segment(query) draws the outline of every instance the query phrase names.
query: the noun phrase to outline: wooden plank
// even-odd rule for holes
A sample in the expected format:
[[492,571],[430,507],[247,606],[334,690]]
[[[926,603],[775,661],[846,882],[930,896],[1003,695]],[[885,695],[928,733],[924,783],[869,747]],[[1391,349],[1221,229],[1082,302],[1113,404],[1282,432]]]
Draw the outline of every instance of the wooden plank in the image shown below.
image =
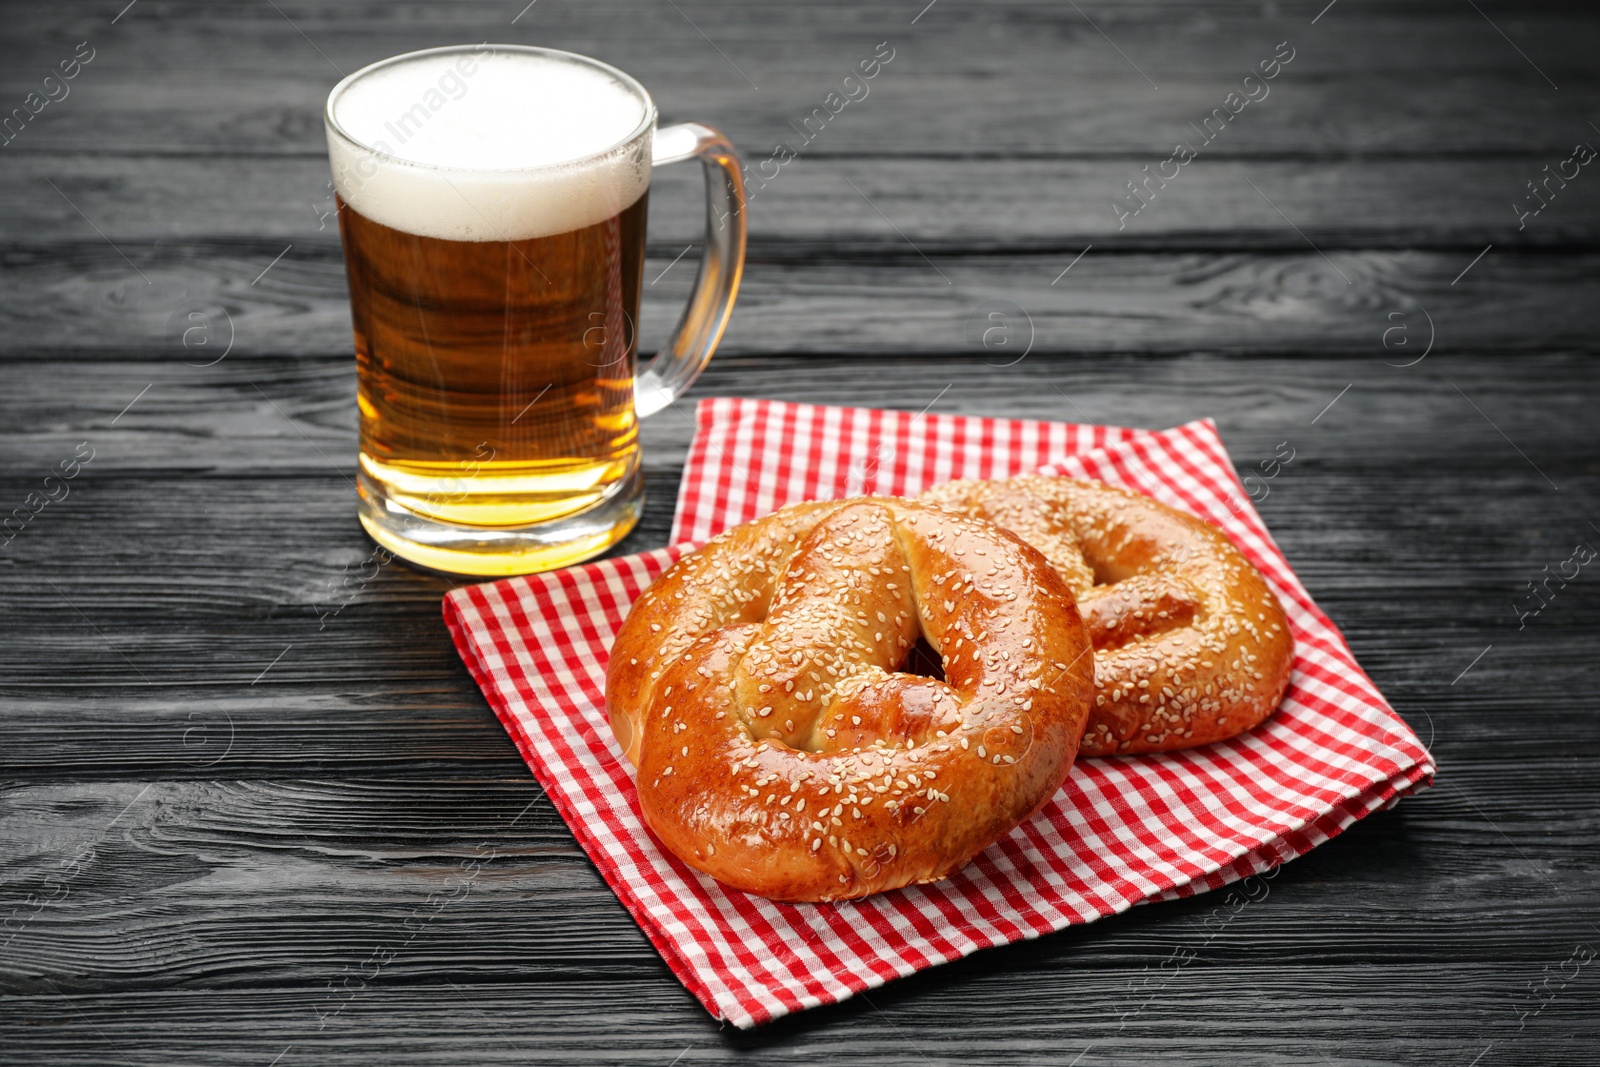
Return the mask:
[[[1427,491],[1427,467],[1440,464],[1543,486],[1534,464],[1580,493],[1592,486],[1588,392],[1596,388],[1600,365],[1582,353],[1530,355],[1514,361],[1462,353],[1398,368],[1379,346],[1370,359],[1292,356],[1236,360],[1204,354],[1149,360],[1123,355],[1037,353],[1004,368],[980,356],[805,356],[714,359],[688,398],[640,427],[647,471],[659,472],[666,497],[676,492],[676,475],[694,431],[691,406],[700,397],[739,395],[805,402],[1155,427],[1206,417],[1218,420],[1241,468],[1267,457],[1287,433],[1307,439],[1300,462],[1340,460],[1361,469],[1388,472],[1372,492]],[[81,478],[151,474],[177,493],[197,476],[304,477],[307,492],[346,493],[355,451],[355,370],[349,356],[232,361],[201,369],[173,360],[17,362],[7,367],[8,387],[0,396],[0,472],[19,489],[89,437],[97,452]],[[1478,518],[1471,501],[1456,499],[1447,514]],[[156,514],[150,528],[194,529]],[[225,510],[217,518],[233,524],[257,520]],[[292,524],[316,516],[284,513],[280,521]],[[1431,518],[1401,511],[1394,520]],[[1283,486],[1269,500],[1292,497]]]
[[[46,993],[41,974],[65,992],[183,987],[316,986],[360,967],[372,948],[416,930],[403,923],[433,893],[452,898],[424,916],[425,936],[383,968],[385,982],[411,983],[458,968],[478,981],[656,977],[665,973],[655,951],[594,870],[534,783],[340,780],[107,784],[11,788],[4,796],[8,868],[2,889],[23,906],[8,925],[0,988],[9,993]],[[1585,761],[1562,757],[1523,762],[1521,784],[1506,779],[1495,760],[1456,761],[1449,788],[1436,789],[1283,869],[1232,937],[1206,946],[1209,959],[1244,963],[1265,952],[1281,967],[1304,963],[1534,962],[1593,935],[1586,916],[1600,905],[1599,793]],[[1028,970],[1041,976],[1136,968],[1152,949],[1210,933],[1200,922],[1219,905],[1215,896],[1143,907],[1113,932],[1035,953]],[[1010,969],[998,958],[981,970]]]
[[[508,739],[457,662],[441,627],[404,627],[393,611],[349,624],[357,637],[320,637],[286,627],[271,635],[247,633],[229,643],[233,661],[218,664],[218,647],[194,632],[175,634],[162,648],[122,633],[110,639],[152,679],[146,686],[77,620],[47,624],[7,657],[7,746],[0,764],[14,783],[112,779],[151,773],[177,779],[205,779],[221,773],[246,779],[295,773],[385,776],[409,780],[497,775],[513,780],[527,774]],[[1364,667],[1425,743],[1446,743],[1452,758],[1522,763],[1558,751],[1590,762],[1600,755],[1592,727],[1595,700],[1581,695],[1594,686],[1595,620],[1553,625],[1524,641],[1514,631],[1479,622],[1477,631],[1420,638],[1420,623],[1375,622],[1370,591],[1363,613],[1355,596],[1322,599],[1337,621],[1351,620],[1349,639]],[[52,654],[77,681],[56,686],[13,665],[19,656]],[[176,645],[202,649],[210,658],[193,675],[175,677]],[[1460,615],[1460,601],[1437,596],[1414,598],[1414,614]],[[255,687],[250,684],[286,647],[289,654]],[[410,628],[418,631],[383,645],[378,636]],[[1530,671],[1529,659],[1555,664],[1550,670]]]
[[[1133,161],[1130,170],[1165,159],[1180,140],[1201,147],[1196,130],[1262,60],[1270,60],[1281,37],[1258,34],[1236,64],[1202,72],[1161,73],[1158,93],[1097,36],[1045,57],[1046,40],[1019,35],[975,54],[987,60],[980,68],[899,39],[896,57],[871,83],[842,85],[855,62],[872,58],[879,39],[864,35],[796,68],[759,67],[761,92],[748,92],[731,69],[709,80],[701,69],[638,52],[621,58],[608,43],[579,41],[578,49],[611,57],[652,88],[665,123],[692,118],[723,129],[754,167],[781,142],[808,155],[1079,159],[1111,156]],[[1565,90],[1557,94],[1504,43],[1500,62],[1445,74],[1434,67],[1387,70],[1316,70],[1311,56],[1345,57],[1377,35],[1411,28],[1359,24],[1311,48],[1295,28],[1281,31],[1299,45],[1295,61],[1263,89],[1258,79],[1246,88],[1256,99],[1203,152],[1227,158],[1467,157],[1499,153],[1535,156],[1553,164],[1581,141],[1593,141],[1579,102],[1594,95],[1596,80],[1588,67],[1555,71]],[[276,69],[221,71],[184,65],[148,87],[146,70],[111,52],[88,68],[59,107],[50,105],[5,147],[12,154],[103,153],[132,156],[324,156],[321,109],[337,75],[308,49],[295,76]],[[1455,56],[1462,37],[1489,30],[1481,23],[1444,38],[1423,31],[1410,40],[1432,43],[1440,56]],[[814,115],[832,91],[858,98],[822,122]],[[19,77],[0,89],[17,103],[38,87]],[[24,77],[38,62],[15,67]]]
[[1194,1063],[1197,1054],[1243,1067],[1295,1064],[1364,1067],[1379,1063],[1468,1063],[1488,1046],[1511,1051],[1511,1062],[1587,1067],[1595,1004],[1586,971],[1520,1032],[1517,1023],[1528,993],[1516,980],[1541,978],[1538,968],[1476,963],[1364,966],[1192,963],[1135,1016],[1137,983],[1154,974],[1167,953],[1147,957],[1148,974],[1085,972],[1035,978],[1023,968],[1032,944],[1009,950],[1015,970],[961,981],[989,952],[889,986],[835,1008],[819,1009],[751,1033],[721,1029],[667,981],[576,980],[476,983],[467,975],[418,985],[373,985],[321,1029],[327,989],[177,990],[11,998],[15,1009],[0,1021],[0,1035],[25,1045],[36,1060],[56,1064],[151,1064],[212,1064],[222,1049],[242,1063],[364,1063],[567,1065],[626,1064],[659,1067],[681,1054],[683,1063],[750,1063],[752,1058],[873,1067],[915,1067],[958,1062],[1067,1064],[1081,1054],[1080,1066]]
[[[721,352],[725,357],[796,353],[869,355],[884,352],[988,356],[998,369],[1027,353],[1107,353],[1344,354],[1403,363],[1422,354],[1431,334],[1438,357],[1467,352],[1592,349],[1600,335],[1600,300],[1573,300],[1573,291],[1600,289],[1600,256],[1590,253],[1527,255],[1495,249],[1464,273],[1474,252],[1346,251],[1326,260],[1309,248],[1272,254],[1111,252],[939,257],[936,270],[915,254],[824,260],[782,255],[768,242],[755,248]],[[339,249],[328,237],[300,242],[262,275],[283,245],[241,241],[150,245],[138,255],[138,274],[100,239],[15,247],[0,259],[0,317],[12,325],[0,339],[0,360],[23,361],[148,358],[202,365],[223,357],[269,365],[287,355],[336,354],[350,349],[347,295]],[[641,346],[647,352],[660,345],[687,297],[696,262],[679,247],[657,248],[647,263]],[[998,333],[986,314],[997,308],[1005,317]]]
[[6,150],[140,153],[322,153],[322,101],[341,73],[393,54],[465,39],[537,43],[603,57],[639,77],[654,92],[665,115],[717,122],[753,153],[796,136],[794,130],[883,41],[894,59],[810,146],[833,154],[1146,154],[1168,150],[1286,41],[1293,57],[1257,104],[1248,105],[1218,150],[1252,155],[1372,153],[1555,152],[1591,136],[1582,102],[1593,96],[1595,12],[1570,5],[1487,4],[1495,24],[1510,23],[1513,46],[1468,5],[1343,3],[1321,20],[1288,5],[1159,5],[1007,3],[1003,12],[945,0],[913,24],[903,5],[658,4],[534,6],[513,23],[504,3],[258,6],[147,2],[110,26],[88,17],[69,25],[48,10],[21,13],[0,53],[2,99],[20,102],[54,61],[87,37],[97,52],[64,99],[44,110]]
[[[1530,157],[1353,161],[1336,167],[1317,161],[1196,159],[1130,219],[1118,215],[1136,206],[1124,184],[1142,176],[1132,160],[946,160],[935,169],[919,160],[800,157],[755,195],[748,209],[752,247],[758,257],[782,243],[786,255],[826,257],[887,253],[924,264],[950,253],[1046,252],[1070,258],[1092,242],[1098,249],[1209,250],[1243,248],[1301,253],[1356,248],[1448,248],[1466,253],[1462,267],[1491,241],[1500,249],[1565,247],[1586,251],[1600,235],[1600,197],[1586,196],[1576,184],[1554,196],[1538,216],[1520,220],[1515,207],[1549,159]],[[34,154],[13,158],[0,185],[0,231],[36,240],[114,241],[130,274],[160,244],[182,249],[192,240],[247,240],[250,250],[265,249],[258,271],[289,243],[333,238],[327,197],[328,165],[323,158],[144,158]],[[700,176],[688,167],[669,167],[657,173],[651,204],[654,241],[675,251],[704,232]],[[947,286],[929,265],[928,286]]]
[[[306,626],[230,627],[238,634],[223,645],[186,623],[159,645],[123,627],[105,643],[77,618],[35,624],[32,639],[17,638],[6,658],[6,747],[0,763],[13,783],[111,779],[154,774],[176,779],[280,776],[286,773],[384,776],[414,780],[495,775],[518,781],[527,775],[508,738],[457,661],[440,624],[403,621],[394,604],[368,603],[346,624],[349,634],[321,634]],[[1555,621],[1527,636],[1490,619],[1424,637],[1422,616],[1460,616],[1461,600],[1436,594],[1406,597],[1411,619],[1385,619],[1369,588],[1364,595],[1321,596],[1323,606],[1342,624],[1362,665],[1424,742],[1457,759],[1523,763],[1556,753],[1591,761],[1600,755],[1593,729],[1595,669],[1589,653],[1599,625],[1592,615]],[[18,664],[24,656],[52,658],[74,681],[56,684]],[[114,630],[110,613],[69,592],[101,630]],[[179,674],[178,662],[201,659],[191,674]],[[285,649],[283,659],[258,683],[251,685]],[[1511,597],[1497,590],[1495,607],[1508,607]],[[146,684],[128,669],[130,661],[150,678]],[[1529,670],[1528,662],[1549,663],[1549,669]]]
[[[390,564],[369,582],[358,576],[371,548],[353,518],[352,489],[338,470],[352,452],[349,367],[338,361],[288,360],[272,368],[226,362],[209,370],[145,364],[17,365],[3,426],[29,421],[39,430],[5,437],[3,493],[21,500],[44,468],[88,438],[98,451],[71,491],[7,546],[0,570],[15,630],[0,651],[9,722],[4,758],[11,774],[35,780],[159,773],[203,778],[225,741],[231,775],[275,775],[294,765],[411,775],[517,773],[516,757],[456,659],[436,615],[448,581]],[[1587,414],[1596,368],[1586,357],[1530,357],[1516,364],[1457,357],[1398,370],[1375,360],[1029,359],[1002,372],[977,360],[882,359],[714,361],[701,395],[761,392],[789,399],[923,408],[950,386],[940,410],[1165,426],[1205,413],[1217,416],[1243,470],[1289,442],[1297,457],[1270,486],[1260,508],[1289,557],[1381,686],[1424,737],[1457,736],[1473,755],[1593,750],[1593,740],[1575,709],[1591,709],[1596,666],[1586,651],[1600,622],[1594,599],[1575,587],[1520,631],[1516,606],[1534,581],[1586,538],[1597,491]],[[627,551],[663,544],[691,426],[684,408],[645,423],[646,470],[656,489]],[[183,584],[148,561],[183,560]],[[156,383],[114,426],[109,423],[153,377]]]
[[[759,95],[680,64],[657,70],[646,54],[616,58],[654,90],[666,123],[690,119],[712,123],[728,135],[754,167],[782,142],[809,155],[1078,159],[1112,157],[1131,161],[1130,171],[1166,158],[1179,140],[1199,146],[1195,130],[1262,59],[1271,59],[1278,38],[1262,39],[1236,69],[1160,76],[1159,94],[1128,66],[1066,76],[1061,68],[959,71],[907,48],[863,91],[853,82],[849,91],[860,99],[820,124],[813,114],[859,60],[872,57],[876,39],[864,36],[800,70],[764,72]],[[1252,81],[1249,91],[1260,100],[1247,106],[1204,153],[1228,158],[1344,157],[1434,158],[1516,153],[1554,164],[1581,141],[1594,141],[1579,104],[1598,87],[1590,69],[1557,72],[1564,90],[1557,94],[1528,67],[1460,70],[1447,79],[1434,67],[1389,72],[1349,71],[1317,74],[1302,53],[1265,91]],[[91,66],[58,112],[52,104],[5,148],[11,154],[103,153],[131,156],[323,156],[322,105],[337,77],[329,68],[292,77],[275,70],[216,71],[184,67],[146,90],[143,67]],[[17,102],[38,87],[23,81],[10,88],[6,99]],[[1067,53],[1079,56],[1094,47],[1117,57],[1098,37]],[[1454,55],[1454,38],[1438,45],[1440,55]],[[1386,31],[1362,25],[1363,40]],[[1466,103],[1494,99],[1494,109]],[[1513,65],[1521,61],[1501,42]]]

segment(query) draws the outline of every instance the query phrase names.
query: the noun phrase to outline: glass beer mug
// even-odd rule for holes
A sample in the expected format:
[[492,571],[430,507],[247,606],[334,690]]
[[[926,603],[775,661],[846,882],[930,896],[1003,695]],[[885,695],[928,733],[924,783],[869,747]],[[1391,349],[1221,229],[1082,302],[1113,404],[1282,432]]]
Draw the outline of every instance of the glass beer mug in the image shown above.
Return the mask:
[[[742,174],[736,151],[716,129],[692,123],[659,129],[650,94],[629,75],[590,58],[543,48],[486,44],[429,49],[381,61],[342,80],[329,95],[325,117],[349,285],[358,373],[360,520],[375,541],[408,561],[443,572],[503,576],[565,566],[600,553],[625,536],[638,520],[643,490],[637,420],[666,406],[687,388],[712,356],[729,319],[742,271],[746,236]],[[636,333],[644,261],[648,188],[654,165],[701,159],[707,180],[707,241],[692,297],[666,347],[635,375]]]

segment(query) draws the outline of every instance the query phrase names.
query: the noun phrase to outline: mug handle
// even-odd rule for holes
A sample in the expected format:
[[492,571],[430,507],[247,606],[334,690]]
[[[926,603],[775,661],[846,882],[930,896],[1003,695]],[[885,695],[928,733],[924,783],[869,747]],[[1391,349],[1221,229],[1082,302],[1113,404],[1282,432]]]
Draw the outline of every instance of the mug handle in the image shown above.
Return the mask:
[[646,417],[669,405],[691,385],[710,360],[728,323],[743,271],[747,234],[744,184],[740,159],[730,141],[715,128],[697,123],[683,123],[655,131],[651,165],[655,166],[697,158],[703,162],[706,181],[706,238],[695,287],[671,337],[635,378],[635,405],[638,416]]

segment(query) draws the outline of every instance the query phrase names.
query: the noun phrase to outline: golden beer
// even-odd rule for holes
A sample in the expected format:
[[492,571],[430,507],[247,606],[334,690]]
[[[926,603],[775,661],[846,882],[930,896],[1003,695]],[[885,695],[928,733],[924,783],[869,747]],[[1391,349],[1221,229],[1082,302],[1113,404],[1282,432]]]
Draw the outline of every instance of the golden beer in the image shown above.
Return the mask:
[[422,515],[467,525],[508,526],[559,518],[588,509],[638,465],[637,424],[633,409],[634,337],[639,305],[647,196],[620,214],[570,233],[510,242],[451,242],[401,232],[344,209],[340,229],[347,253],[358,372],[362,470],[388,485],[391,498]]
[[[705,364],[725,324],[742,260],[743,227],[735,160],[725,141],[703,126],[656,132],[654,106],[636,81],[595,61],[543,49],[479,46],[433,50],[387,61],[354,75],[331,94],[327,119],[351,305],[358,377],[360,518],[376,541],[415,564],[455,573],[510,574],[563,566],[605,550],[636,524],[643,496],[637,418],[670,401]],[[713,204],[732,204],[708,239],[708,251],[694,305],[675,338],[642,379],[636,379],[636,343],[651,164],[698,156],[733,176],[711,186]]]

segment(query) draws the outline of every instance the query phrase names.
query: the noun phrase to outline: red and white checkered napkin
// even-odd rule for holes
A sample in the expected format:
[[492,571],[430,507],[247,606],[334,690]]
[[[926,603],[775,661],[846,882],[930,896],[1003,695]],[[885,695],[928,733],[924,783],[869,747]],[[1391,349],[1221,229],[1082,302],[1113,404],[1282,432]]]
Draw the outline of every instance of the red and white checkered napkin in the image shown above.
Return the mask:
[[1329,839],[1363,816],[1431,783],[1433,759],[1359,668],[1338,632],[1297,581],[1242,490],[1209,421],[1154,433],[1102,427],[719,399],[704,401],[679,500],[674,540],[697,541],[791,502],[869,492],[908,495],[954,477],[999,477],[1041,469],[1122,485],[1199,515],[1224,530],[1263,572],[1284,604],[1298,641],[1294,676],[1281,709],[1250,735],[1179,753],[1078,761],[1066,785],[1040,814],[946,881],[836,905],[781,905],[725,889],[660,849],[639,818],[632,779],[609,732],[603,701],[607,648],[635,598],[688,544],[561,571],[457,589],[444,600],[445,619],[468,667],[578,841],[680,979],[717,1016],[747,1028],[988,947],[1095,920],[1143,901],[1190,895],[1266,870]]

